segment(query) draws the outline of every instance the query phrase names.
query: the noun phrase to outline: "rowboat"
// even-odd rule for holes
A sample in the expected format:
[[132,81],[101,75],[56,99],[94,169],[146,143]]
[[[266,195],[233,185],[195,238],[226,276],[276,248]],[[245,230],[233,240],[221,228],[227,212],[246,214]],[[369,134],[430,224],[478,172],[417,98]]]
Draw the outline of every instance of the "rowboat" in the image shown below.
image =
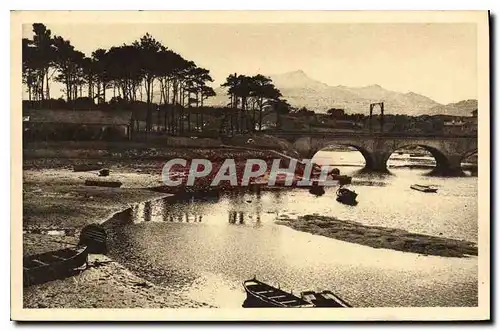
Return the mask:
[[312,186],[310,187],[309,192],[310,193],[317,196],[321,196],[325,194],[325,188],[324,190],[323,186],[320,186],[318,180],[317,182],[316,180],[312,182]]
[[337,201],[348,205],[356,205],[357,203],[356,198],[358,195],[357,193],[346,188],[345,188],[340,187],[337,191]]
[[310,308],[315,306],[311,303],[306,301],[305,300],[294,295],[257,280],[254,278],[249,280],[248,280],[243,283],[247,296],[244,306],[249,307],[265,307],[288,308]]
[[56,279],[64,276],[75,269],[82,266],[87,263],[87,259],[88,255],[87,246],[78,246],[74,248],[67,248],[50,252],[28,256],[23,259],[23,283],[25,286],[45,281]]
[[84,184],[87,186],[91,186],[110,187],[117,188],[121,187],[122,183],[119,181],[113,181],[95,180],[86,180]]
[[410,186],[410,188],[423,192],[429,193],[433,193],[437,192],[437,188],[432,187],[427,185],[414,184]]
[[301,295],[302,299],[311,303],[316,307],[330,307],[347,308],[351,307],[349,304],[340,298],[332,292],[328,290],[321,291],[323,292],[308,291],[302,292]]

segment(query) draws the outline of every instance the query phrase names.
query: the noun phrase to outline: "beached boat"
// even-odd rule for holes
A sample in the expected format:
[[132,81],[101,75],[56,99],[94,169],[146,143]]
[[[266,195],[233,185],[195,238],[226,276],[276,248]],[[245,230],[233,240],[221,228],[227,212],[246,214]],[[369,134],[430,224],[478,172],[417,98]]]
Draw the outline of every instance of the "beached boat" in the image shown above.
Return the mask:
[[410,186],[410,188],[423,192],[429,193],[433,193],[437,192],[437,188],[432,187],[427,185],[414,184]]
[[122,183],[119,181],[113,181],[95,180],[86,180],[84,184],[87,186],[91,186],[110,187],[117,188],[121,187]]
[[325,189],[321,186],[313,186],[309,189],[309,193],[317,196],[321,196],[325,194]]
[[88,255],[87,246],[81,246],[73,248],[67,248],[50,252],[28,256],[23,259],[23,283],[25,286],[62,277],[77,268],[82,266],[87,263],[87,259]]
[[337,201],[342,203],[345,204],[352,205],[356,205],[357,203],[356,198],[358,195],[357,193],[346,188],[345,188],[340,187],[337,191]]
[[317,196],[321,196],[325,194],[325,190],[324,187],[319,185],[320,183],[319,181],[315,180],[313,182],[312,180],[312,185],[309,190],[309,193]]
[[347,308],[351,307],[349,304],[340,298],[332,292],[328,290],[325,290],[321,292],[310,291],[306,291],[301,293],[301,297],[306,301],[312,303],[316,307],[330,307]]
[[248,297],[245,302],[245,307],[266,307],[289,308],[310,308],[315,306],[311,303],[306,301],[305,300],[294,295],[257,280],[254,278],[244,282],[243,285]]

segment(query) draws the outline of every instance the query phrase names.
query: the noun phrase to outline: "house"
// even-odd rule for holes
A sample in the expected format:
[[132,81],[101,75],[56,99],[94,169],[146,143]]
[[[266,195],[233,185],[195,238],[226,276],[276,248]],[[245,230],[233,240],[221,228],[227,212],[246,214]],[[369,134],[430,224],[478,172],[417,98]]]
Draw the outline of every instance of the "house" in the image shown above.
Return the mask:
[[450,134],[477,133],[477,117],[464,117],[462,118],[454,119],[450,121],[444,121],[444,132]]
[[25,134],[25,138],[29,140],[130,140],[130,135],[131,111],[112,111],[90,110],[74,110],[33,109],[24,111],[23,116],[23,126]]

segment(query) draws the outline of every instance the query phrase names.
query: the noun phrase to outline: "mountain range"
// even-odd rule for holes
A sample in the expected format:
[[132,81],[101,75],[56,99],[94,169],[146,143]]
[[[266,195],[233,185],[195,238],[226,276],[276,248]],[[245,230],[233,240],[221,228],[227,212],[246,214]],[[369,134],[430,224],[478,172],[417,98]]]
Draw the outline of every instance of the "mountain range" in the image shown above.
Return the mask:
[[[384,114],[402,114],[414,116],[423,115],[436,115],[441,114],[459,116],[471,116],[471,112],[477,108],[477,100],[466,100],[455,103],[443,105],[425,96],[413,92],[403,93],[385,89],[379,85],[370,85],[361,87],[331,86],[311,78],[301,70],[269,76],[288,102],[294,107],[299,108],[304,107],[319,113],[323,113],[332,108],[343,108],[348,113],[368,113],[370,103],[379,102],[384,102]],[[215,89],[216,96],[208,99],[205,104],[215,106],[225,106],[228,102],[227,90],[219,87]],[[378,107],[374,113],[379,112]]]

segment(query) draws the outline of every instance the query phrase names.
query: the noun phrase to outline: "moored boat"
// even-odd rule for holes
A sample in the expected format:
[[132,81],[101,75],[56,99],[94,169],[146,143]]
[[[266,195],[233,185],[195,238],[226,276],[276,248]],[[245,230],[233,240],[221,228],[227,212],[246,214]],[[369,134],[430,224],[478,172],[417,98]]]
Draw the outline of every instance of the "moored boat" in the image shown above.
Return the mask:
[[348,303],[343,300],[332,292],[328,290],[325,290],[321,292],[310,291],[306,291],[301,293],[301,297],[306,301],[310,302],[316,307],[330,307],[347,308],[352,307]]
[[325,194],[325,190],[324,187],[319,185],[319,181],[316,181],[316,180],[312,182],[312,185],[309,190],[309,193],[317,196],[321,196]]
[[265,307],[288,308],[310,308],[315,306],[313,304],[292,294],[257,280],[256,278],[244,281],[243,285],[247,295],[247,298],[245,302],[245,307]]
[[59,278],[77,268],[82,266],[87,263],[88,251],[86,245],[73,248],[69,248],[28,256],[23,259],[23,282],[24,286]]
[[357,193],[353,191],[346,188],[340,187],[337,191],[337,201],[340,202],[344,204],[352,205],[356,205],[357,203],[356,199],[358,195]]
[[414,184],[409,187],[412,188],[412,189],[427,193],[433,193],[437,192],[437,188],[430,186],[426,185]]

